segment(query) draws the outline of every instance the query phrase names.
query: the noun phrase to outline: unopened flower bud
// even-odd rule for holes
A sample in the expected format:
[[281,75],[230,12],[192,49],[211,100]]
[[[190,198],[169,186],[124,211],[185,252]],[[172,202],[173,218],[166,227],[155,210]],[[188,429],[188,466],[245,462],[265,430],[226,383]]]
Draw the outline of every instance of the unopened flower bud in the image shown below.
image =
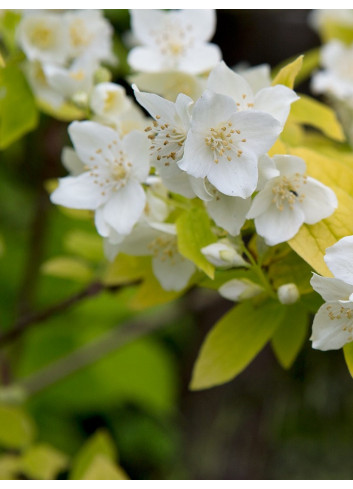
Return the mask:
[[295,303],[299,299],[300,295],[299,291],[297,287],[294,283],[290,283],[282,285],[278,288],[277,292],[279,301],[283,304],[291,304]]
[[224,268],[241,267],[248,266],[248,265],[232,244],[227,240],[223,240],[216,243],[213,243],[201,249],[202,253],[210,263],[217,267]]
[[263,292],[263,288],[251,281],[246,279],[240,280],[236,279],[232,279],[224,284],[220,287],[219,292],[224,298],[238,302],[254,297],[262,292]]
[[74,104],[78,107],[84,109],[86,109],[88,105],[88,95],[87,93],[83,91],[78,91],[80,92],[76,92],[71,99]]

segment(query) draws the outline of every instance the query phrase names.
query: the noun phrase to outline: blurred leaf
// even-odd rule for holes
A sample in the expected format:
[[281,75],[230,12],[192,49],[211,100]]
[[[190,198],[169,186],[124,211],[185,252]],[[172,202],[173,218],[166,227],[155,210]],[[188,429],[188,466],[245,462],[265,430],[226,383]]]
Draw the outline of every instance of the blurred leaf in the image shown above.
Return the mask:
[[0,446],[15,449],[21,449],[29,445],[34,439],[36,430],[32,419],[20,407],[1,404],[0,407]]
[[287,306],[287,310],[284,319],[275,332],[271,341],[272,347],[277,358],[282,367],[286,369],[290,368],[295,360],[306,338],[308,326],[308,313],[306,308],[299,303],[295,303],[295,304]]
[[70,474],[70,479],[75,480],[80,480],[90,467],[93,461],[98,454],[113,462],[117,459],[117,451],[111,437],[107,431],[103,430],[99,430],[86,442],[77,455],[74,460]]
[[251,301],[247,301],[236,306],[223,316],[207,335],[195,364],[191,384],[191,389],[195,390],[207,388],[222,384],[229,381],[242,371],[266,344],[282,321],[286,312],[286,308],[278,302],[270,301],[255,307]]
[[103,281],[107,285],[118,285],[133,282],[138,280],[151,273],[151,258],[147,257],[131,256],[120,253],[118,255],[112,263],[108,265]]
[[40,110],[46,114],[54,118],[64,122],[70,122],[76,120],[82,120],[88,117],[87,111],[83,110],[68,102],[63,103],[59,108],[55,108],[48,103],[43,100],[37,99],[37,104]]
[[102,261],[104,257],[103,250],[103,241],[101,237],[96,234],[86,232],[78,230],[74,230],[65,236],[64,245],[68,252],[73,253],[84,258],[89,261],[98,262]]
[[178,247],[181,254],[190,260],[195,263],[195,265],[206,273],[210,278],[214,278],[214,266],[208,262],[204,255],[201,253],[200,249],[217,240],[211,230],[211,226],[210,219],[206,211],[202,208],[198,208],[194,207],[184,213],[178,218],[176,222],[178,237]]
[[181,296],[186,290],[176,291],[167,291],[162,288],[159,282],[154,275],[151,268],[150,274],[146,276],[142,284],[138,288],[135,294],[130,303],[130,305],[133,309],[138,311],[146,309],[155,306],[167,303],[172,301]]
[[41,443],[43,444],[37,444],[29,448],[23,455],[21,459],[21,470],[28,478],[38,480],[38,479],[45,480],[54,480],[59,473],[67,468],[68,464],[68,457],[61,452],[47,444]]
[[12,10],[2,10],[0,17],[0,37],[4,42],[5,45],[9,52],[15,51],[17,45],[16,40],[16,29],[18,24],[21,19],[21,14]]
[[312,276],[312,269],[305,261],[292,251],[285,256],[270,264],[268,271],[268,276],[272,283],[274,288],[277,289],[283,284],[292,283],[296,284],[301,294],[312,293],[312,288],[310,284],[310,280]]
[[279,84],[284,85],[292,89],[294,85],[296,77],[299,73],[302,67],[304,55],[300,55],[293,61],[288,64],[282,68],[280,70],[275,77],[272,82],[272,86]]
[[347,365],[350,374],[353,378],[353,342],[351,342],[345,345],[344,345],[343,349],[345,361]]
[[0,456],[0,480],[14,480],[20,471],[21,466],[20,457],[16,455],[9,455],[5,454],[5,455]]
[[38,112],[36,108],[34,98],[32,93],[23,74],[17,66],[8,66],[0,69],[0,149],[4,149],[28,132],[34,129],[38,122]]
[[305,95],[300,95],[300,99],[292,104],[289,120],[293,120],[298,123],[302,124],[306,124],[320,130],[329,137],[338,141],[345,141],[345,136],[342,127],[338,120],[334,111],[328,106],[312,98]]
[[129,479],[123,469],[115,464],[108,458],[102,455],[97,455],[93,460],[91,464],[83,475],[81,480],[127,480]]
[[49,260],[44,263],[41,268],[42,273],[60,278],[70,279],[76,281],[85,283],[90,281],[93,277],[93,273],[91,269],[88,265],[78,258],[61,256],[60,257],[56,257]]
[[334,19],[326,18],[323,23],[321,27],[320,32],[322,38],[325,43],[333,39],[338,39],[344,43],[349,44],[353,43],[353,29],[351,25],[346,25]]

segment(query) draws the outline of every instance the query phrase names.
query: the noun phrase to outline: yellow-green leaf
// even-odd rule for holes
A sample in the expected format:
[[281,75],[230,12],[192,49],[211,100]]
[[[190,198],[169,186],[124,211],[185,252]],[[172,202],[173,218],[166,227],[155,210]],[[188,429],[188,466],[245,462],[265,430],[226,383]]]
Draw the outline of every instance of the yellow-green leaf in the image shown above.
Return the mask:
[[131,256],[120,253],[115,259],[113,263],[109,264],[103,279],[104,284],[109,286],[114,285],[119,285],[134,282],[152,273],[151,268],[151,257]]
[[99,455],[112,462],[118,458],[117,450],[109,433],[104,430],[99,430],[88,440],[75,457],[70,475],[70,479],[74,480],[78,480],[82,479],[87,470],[90,468],[94,459]]
[[90,268],[85,262],[77,258],[71,257],[62,256],[58,256],[49,260],[43,264],[41,270],[44,274],[54,276],[60,278],[68,279],[73,280],[79,282],[87,282],[91,280],[93,276],[92,270]]
[[84,110],[79,108],[72,104],[67,102],[63,103],[59,108],[55,108],[48,103],[43,100],[37,100],[37,104],[40,110],[52,117],[57,119],[61,121],[68,122],[76,120],[81,120],[87,118],[87,114]]
[[345,25],[333,19],[327,18],[323,23],[321,27],[320,32],[322,38],[325,43],[333,39],[338,39],[345,43],[350,44],[353,42],[353,28],[349,25]]
[[141,285],[137,290],[136,295],[132,299],[130,303],[130,307],[136,310],[143,310],[150,307],[167,303],[174,300],[183,294],[185,290],[177,291],[167,291],[163,289],[151,270],[148,276],[146,276],[144,281]]
[[24,453],[21,459],[21,470],[28,478],[38,480],[38,479],[45,480],[54,480],[59,473],[67,468],[68,464],[68,457],[61,452],[47,444],[41,443],[43,444],[38,444],[31,447]]
[[33,95],[21,70],[17,67],[12,65],[0,68],[0,149],[4,149],[28,132],[34,129],[38,122],[38,114]]
[[283,320],[286,310],[284,306],[274,301],[269,301],[256,307],[250,300],[233,307],[212,329],[207,336],[202,346],[194,368],[191,384],[191,389],[196,390],[212,387],[229,381],[246,368],[246,367],[265,345],[273,335],[276,329]]
[[353,378],[353,342],[351,342],[343,346],[344,357],[350,374]]
[[302,67],[304,55],[300,55],[300,56],[290,63],[285,66],[278,72],[273,81],[272,85],[282,84],[290,88],[294,87],[295,80]]
[[0,446],[15,449],[21,449],[29,445],[33,440],[35,436],[35,427],[33,421],[20,407],[8,405],[0,405]]
[[288,283],[295,283],[301,294],[304,294],[312,292],[312,288],[310,284],[312,273],[311,267],[301,258],[297,254],[292,251],[280,259],[272,262],[269,267],[268,276],[273,285],[276,290],[282,285]]
[[74,230],[65,236],[64,243],[65,247],[68,252],[73,253],[86,259],[90,261],[99,262],[104,258],[102,238],[95,233],[90,233],[78,230]]
[[15,455],[9,455],[5,454],[0,457],[0,480],[12,480],[16,479],[16,477],[20,470],[21,465],[19,456]]
[[210,278],[214,278],[214,266],[210,264],[201,252],[201,249],[211,243],[216,241],[216,237],[211,230],[211,225],[209,217],[206,211],[200,207],[194,207],[180,216],[176,222],[178,238],[178,247],[181,254],[190,260],[194,262],[196,266],[206,273]]
[[123,469],[115,464],[108,458],[102,455],[97,455],[93,460],[91,464],[84,473],[81,480],[128,480],[129,478],[126,474]]
[[293,103],[292,105],[289,119],[301,124],[306,124],[314,127],[320,130],[329,137],[339,141],[345,141],[345,136],[342,127],[338,120],[334,111],[326,105],[306,95],[300,95],[300,99]]
[[287,369],[291,367],[299,352],[306,338],[308,326],[308,313],[306,308],[299,303],[287,306],[286,314],[281,324],[275,332],[271,342],[274,352],[280,364]]

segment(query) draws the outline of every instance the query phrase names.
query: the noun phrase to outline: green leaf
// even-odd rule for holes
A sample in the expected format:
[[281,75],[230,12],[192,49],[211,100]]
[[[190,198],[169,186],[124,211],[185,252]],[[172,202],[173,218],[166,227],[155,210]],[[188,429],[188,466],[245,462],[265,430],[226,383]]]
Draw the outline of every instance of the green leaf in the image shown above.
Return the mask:
[[268,272],[268,276],[275,289],[278,289],[281,285],[289,283],[295,283],[299,289],[300,293],[304,294],[312,292],[312,288],[310,282],[312,275],[312,269],[305,261],[292,251],[285,256],[270,264]]
[[342,127],[338,120],[334,111],[326,105],[306,95],[300,95],[300,99],[292,104],[289,120],[293,120],[298,123],[312,126],[320,130],[329,137],[338,141],[345,141],[345,136]]
[[115,259],[113,263],[109,264],[102,281],[108,286],[119,285],[133,282],[139,280],[152,273],[151,264],[151,258],[142,256],[131,256],[120,253]]
[[138,311],[146,309],[155,306],[167,303],[172,301],[178,298],[184,293],[185,289],[178,291],[168,291],[164,290],[155,276],[151,270],[141,285],[137,290],[136,295],[132,299],[130,303],[131,308]]
[[296,77],[299,73],[302,67],[304,55],[301,55],[293,61],[282,68],[280,70],[277,74],[273,80],[272,85],[282,84],[292,89],[293,88]]
[[246,368],[246,367],[265,345],[272,336],[276,329],[283,320],[286,310],[284,306],[274,301],[269,301],[256,307],[250,300],[236,306],[227,313],[213,328],[206,337],[196,362],[193,373],[191,384],[191,389],[196,390],[212,387],[229,381]]
[[8,66],[0,69],[0,149],[4,149],[28,132],[34,129],[38,122],[38,113],[33,95],[22,72],[15,66]]
[[84,258],[89,261],[98,262],[102,261],[104,257],[102,242],[102,238],[96,234],[91,233],[78,230],[74,230],[65,236],[64,243],[65,247],[68,252],[73,253]]
[[194,262],[196,266],[206,273],[210,278],[214,278],[214,266],[210,264],[201,252],[201,248],[202,248],[216,241],[216,237],[211,230],[211,225],[209,217],[206,211],[202,207],[198,208],[194,207],[181,215],[176,222],[178,237],[178,247],[181,254],[190,260]]
[[0,405],[0,446],[15,449],[21,449],[29,445],[33,441],[35,434],[35,427],[32,420],[20,407],[8,405]]
[[353,342],[351,342],[343,346],[344,357],[350,374],[353,378]]
[[103,430],[99,430],[86,442],[77,455],[74,460],[70,474],[70,479],[79,481],[90,466],[97,455],[100,455],[113,462],[117,459],[117,450],[111,437],[107,431]]
[[322,38],[325,43],[333,39],[338,39],[343,42],[350,45],[353,41],[353,30],[351,25],[344,25],[343,23],[333,19],[328,18],[325,19],[320,32]]
[[47,444],[41,443],[43,444],[38,444],[31,447],[23,454],[21,461],[21,470],[28,478],[38,480],[54,480],[59,473],[67,468],[68,462],[68,457],[61,452]]
[[123,469],[115,464],[109,459],[101,455],[97,455],[92,462],[92,463],[85,473],[82,476],[81,480],[127,480],[129,479]]
[[274,352],[280,364],[286,369],[290,368],[295,360],[306,338],[308,326],[308,316],[307,309],[299,303],[288,306],[284,319],[276,331],[271,342]]
[[47,261],[42,265],[41,269],[42,273],[60,278],[70,279],[79,282],[85,283],[90,281],[93,277],[93,273],[91,269],[85,262],[78,258],[62,256],[58,256]]
[[0,480],[14,480],[19,472],[21,467],[20,458],[16,455],[9,455],[5,454],[0,457]]
[[17,12],[10,10],[2,10],[0,17],[0,29],[1,37],[8,51],[12,52],[16,49],[17,45],[16,38],[16,30],[19,23],[21,19],[21,14]]

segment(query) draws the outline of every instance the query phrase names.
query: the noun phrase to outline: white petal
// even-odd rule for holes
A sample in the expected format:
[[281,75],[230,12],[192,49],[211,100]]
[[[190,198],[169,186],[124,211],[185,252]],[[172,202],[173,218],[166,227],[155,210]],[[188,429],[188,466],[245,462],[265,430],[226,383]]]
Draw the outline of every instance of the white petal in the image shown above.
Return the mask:
[[97,231],[101,236],[105,237],[109,237],[112,231],[112,229],[110,225],[105,221],[104,214],[104,205],[102,205],[96,210],[95,215],[95,224]]
[[124,253],[128,255],[139,256],[144,256],[151,255],[152,251],[149,246],[159,235],[160,237],[160,232],[152,227],[146,223],[137,223],[130,234],[129,234],[119,246],[119,250]]
[[279,171],[276,167],[274,160],[265,154],[259,158],[258,166],[259,176],[258,181],[257,190],[262,190],[267,182],[267,181],[280,175]]
[[324,258],[327,265],[335,277],[349,284],[353,285],[353,236],[348,236],[340,240],[334,245],[330,247],[326,250],[326,254]]
[[196,178],[203,178],[208,175],[213,165],[215,165],[212,154],[205,143],[205,138],[203,134],[190,130],[185,142],[183,158],[177,162],[178,166],[189,174]]
[[310,224],[314,224],[325,218],[329,217],[334,211],[337,208],[338,204],[336,196],[332,189],[324,185],[320,182],[308,176],[306,184],[301,186],[301,190],[305,193],[305,197],[301,205],[301,207],[305,215],[305,223]]
[[237,110],[235,102],[229,97],[206,90],[194,105],[192,116],[192,124],[191,126],[192,130],[200,132],[209,131],[211,127],[215,127],[219,124],[228,121],[230,118]]
[[241,76],[232,70],[222,61],[213,69],[209,76],[207,84],[208,88],[218,93],[229,96],[237,103],[239,108],[247,109],[247,103],[254,103],[254,98],[253,93],[251,88],[247,81]]
[[104,219],[118,234],[129,234],[141,215],[145,206],[146,198],[145,193],[141,185],[137,182],[133,180],[129,180],[125,187],[122,187],[114,193],[104,207]]
[[215,32],[216,26],[216,11],[213,9],[185,9],[178,12],[180,20],[185,24],[191,26],[192,33],[198,41],[207,41],[211,39]]
[[145,72],[160,72],[166,69],[165,65],[164,58],[158,51],[152,48],[142,46],[144,47],[136,47],[131,50],[128,55],[127,61],[130,66],[133,70]]
[[315,316],[312,328],[312,335],[310,339],[313,342],[312,347],[323,351],[340,349],[347,343],[351,342],[353,339],[352,330],[353,332],[353,304],[349,304],[344,307],[339,303],[335,302],[332,302],[323,304]]
[[175,124],[177,120],[176,117],[176,108],[174,103],[159,96],[153,93],[141,92],[135,88],[134,92],[136,99],[142,107],[143,107],[151,114],[153,118],[160,118],[162,121]]
[[304,215],[300,208],[296,206],[291,210],[289,206],[285,206],[281,212],[273,203],[264,213],[255,218],[255,225],[257,233],[265,239],[266,244],[272,246],[287,241],[296,235],[304,220]]
[[263,291],[262,287],[246,279],[240,280],[236,279],[232,279],[221,286],[219,290],[220,295],[230,300],[236,301],[245,300],[253,297],[257,295]]
[[128,157],[133,166],[132,165],[131,174],[140,182],[144,182],[147,178],[149,171],[150,167],[149,162],[149,146],[150,144],[146,134],[135,130],[126,135],[122,141],[122,146]]
[[197,74],[207,72],[213,68],[222,58],[222,54],[218,46],[214,44],[208,44],[206,45],[198,45],[193,48],[188,50],[185,56],[181,58],[178,64],[178,69],[187,73],[193,74]]
[[190,181],[192,188],[195,193],[200,199],[205,201],[209,201],[213,200],[214,197],[212,193],[210,193],[206,184],[206,180],[205,179],[192,177],[190,175]]
[[252,67],[243,69],[238,69],[237,65],[234,69],[238,72],[249,84],[254,94],[255,94],[261,89],[270,86],[272,81],[271,78],[271,70],[270,65],[266,64],[256,66]]
[[348,300],[353,291],[353,286],[346,283],[341,280],[335,278],[329,277],[323,277],[313,273],[313,275],[310,282],[314,290],[320,294],[325,301],[331,301]]
[[208,261],[217,267],[226,268],[239,267],[248,266],[248,265],[238,252],[235,249],[231,244],[226,244],[221,242],[217,242],[202,248],[201,251]]
[[291,176],[297,173],[304,174],[306,170],[306,166],[305,161],[301,158],[296,156],[288,155],[274,155],[273,159],[277,167],[280,172],[281,176]]
[[251,204],[251,198],[245,199],[236,197],[232,197],[225,195],[219,193],[217,198],[207,203],[207,208],[208,212],[218,226],[222,227],[232,235],[234,236],[238,235],[246,219],[246,216]]
[[56,204],[75,209],[80,209],[95,210],[109,198],[102,194],[102,188],[94,182],[94,178],[87,172],[86,172],[74,177],[69,176],[59,180],[59,185],[50,196],[51,201]]
[[299,98],[294,91],[282,85],[276,85],[276,86],[264,88],[257,93],[255,99],[255,104],[254,109],[265,112],[271,115],[280,122],[282,127],[283,127],[287,119],[290,109],[291,103],[296,102]]
[[177,253],[172,259],[161,260],[160,256],[153,257],[152,262],[153,271],[163,288],[168,291],[178,291],[183,289],[188,283],[190,278],[195,270],[195,265],[190,261],[186,259]]
[[167,13],[160,10],[152,9],[130,9],[131,25],[134,35],[141,43],[154,46],[155,42],[152,35],[153,27],[161,25]]
[[64,166],[70,173],[72,176],[76,176],[84,172],[84,165],[77,155],[74,149],[73,149],[69,147],[64,147],[62,152],[61,159]]
[[191,185],[191,177],[184,171],[180,169],[178,165],[175,163],[168,166],[158,165],[158,171],[161,177],[163,182],[167,189],[171,191],[179,194],[187,198],[195,198],[195,193]]

